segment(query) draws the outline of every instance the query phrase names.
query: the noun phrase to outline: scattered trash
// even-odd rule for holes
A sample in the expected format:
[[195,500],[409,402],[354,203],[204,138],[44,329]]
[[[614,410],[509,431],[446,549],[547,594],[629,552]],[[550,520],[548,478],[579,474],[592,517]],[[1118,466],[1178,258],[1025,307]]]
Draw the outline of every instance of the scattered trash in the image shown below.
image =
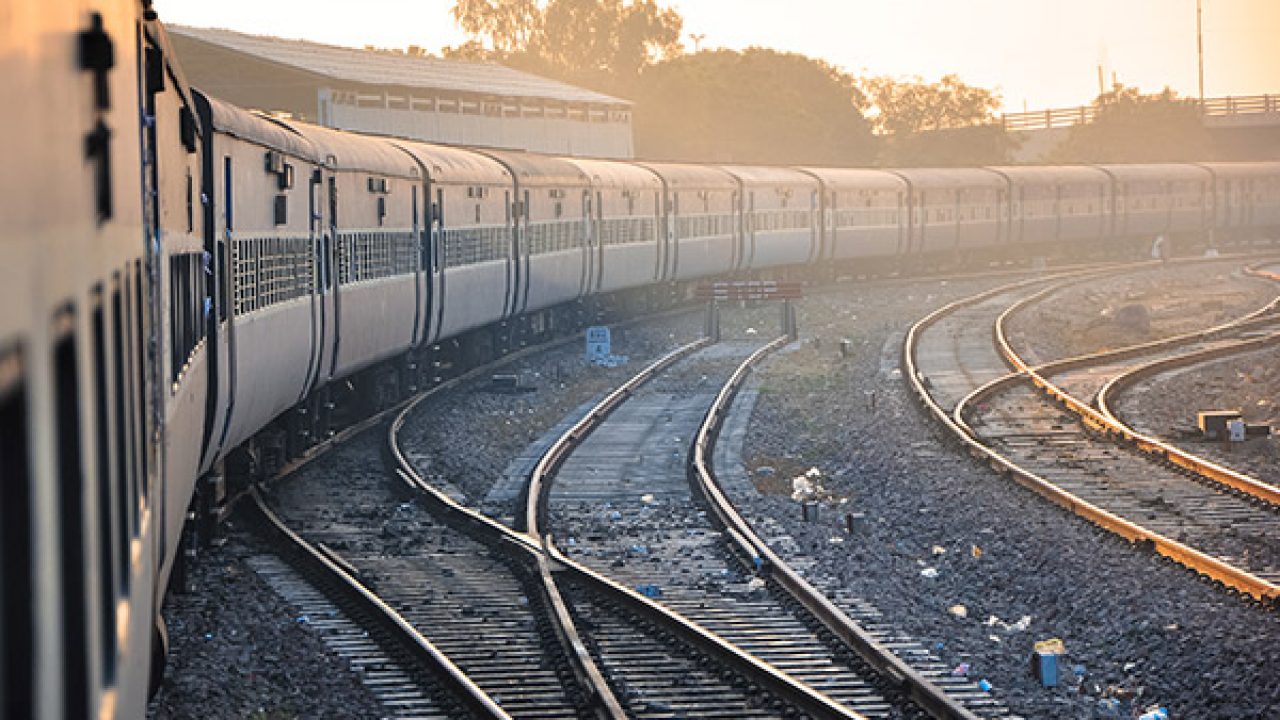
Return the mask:
[[1127,673],[1136,668],[1137,666],[1137,662],[1126,662],[1123,667],[1123,672]]
[[775,475],[777,471],[773,466],[762,466],[755,469],[755,474],[762,477],[771,477]]
[[622,515],[620,511],[614,510],[608,514],[609,519],[613,521],[618,521],[622,519]]
[[967,618],[968,614],[967,607],[962,604],[956,604],[947,609],[949,613],[958,618]]
[[946,549],[944,547],[937,545],[933,545],[931,550],[933,555],[938,556],[946,554]]
[[1003,623],[998,617],[994,615],[990,615],[984,624],[989,627],[993,627],[997,625],[1002,625]]
[[951,675],[957,677],[967,676],[971,667],[969,663],[961,663],[951,670]]
[[1064,642],[1056,637],[1036,642],[1031,657],[1031,670],[1034,677],[1045,687],[1056,687],[1059,680],[1059,664],[1066,651]]
[[657,498],[652,494],[646,494],[641,496],[640,501],[646,505],[651,505],[655,503]]
[[989,639],[994,642],[998,644],[1002,642],[1002,640],[999,636],[993,635],[988,635]]
[[1009,632],[1021,632],[1028,629],[1032,620],[1032,617],[1028,615],[1024,615],[1018,620],[1020,621],[1006,627]]
[[753,327],[749,327],[745,329],[745,334],[749,336],[754,336],[758,334],[758,331]]
[[766,586],[766,582],[764,579],[757,577],[753,577],[747,582],[748,589],[753,591],[762,589]]
[[309,624],[309,617],[305,614],[297,617],[296,622],[300,624]]
[[937,641],[934,646],[935,651],[940,652],[944,650],[946,646],[944,641]]
[[759,555],[753,555],[753,565],[757,573],[763,569],[764,559]]
[[636,591],[647,598],[654,599],[662,597],[663,593],[659,585],[655,584],[641,584],[636,586]]
[[936,569],[931,567],[927,567],[920,571],[920,575],[927,578],[935,578],[939,576],[939,571]]
[[207,641],[211,641],[214,637],[215,636],[211,633],[206,633],[203,638]]
[[844,538],[839,536],[836,536],[829,538],[828,543],[837,545],[844,543]]
[[576,537],[570,536],[566,539],[566,544],[571,547],[573,547],[577,545]]
[[1086,674],[1087,670],[1086,666],[1082,664],[1077,664],[1072,666],[1072,670],[1074,674],[1078,677],[1082,678]]
[[630,548],[631,553],[638,555],[648,555],[649,550],[646,545],[640,544],[633,544]]
[[1138,720],[1168,720],[1169,715],[1168,710],[1162,707],[1155,706],[1140,716],[1139,716]]
[[979,680],[978,686],[981,691],[989,693],[993,690],[993,686],[988,680],[984,678]]
[[979,559],[983,556],[984,552],[982,548],[976,544],[971,546],[971,556],[975,559]]

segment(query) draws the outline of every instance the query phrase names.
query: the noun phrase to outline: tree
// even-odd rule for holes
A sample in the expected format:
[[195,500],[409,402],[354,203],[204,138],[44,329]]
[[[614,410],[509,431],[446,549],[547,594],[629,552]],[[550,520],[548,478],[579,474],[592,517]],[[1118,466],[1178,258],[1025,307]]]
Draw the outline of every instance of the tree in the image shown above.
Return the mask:
[[722,50],[679,56],[644,69],[636,86],[634,123],[638,156],[654,159],[779,164],[851,165],[868,164],[874,153],[870,127],[859,109],[864,102],[855,79],[819,59],[752,47],[742,52]]
[[1213,142],[1202,121],[1196,100],[1178,98],[1169,87],[1158,93],[1144,95],[1136,88],[1118,84],[1110,91],[1099,95],[1093,104],[1094,116],[1091,122],[1073,127],[1065,141],[1051,155],[1051,161],[1070,163],[1111,163],[1201,161],[1213,158]]
[[1001,99],[994,91],[966,84],[953,74],[944,76],[938,83],[928,84],[918,77],[901,80],[888,77],[876,77],[863,80],[860,85],[873,109],[871,120],[875,129],[883,138],[880,162],[887,165],[981,165],[1007,162],[1014,143],[995,122]]
[[672,9],[660,7],[652,0],[457,0],[452,12],[459,25],[472,37],[463,45],[446,49],[445,56],[469,59],[487,58],[531,71],[540,72],[614,92],[627,89],[644,65],[681,54],[682,17]]

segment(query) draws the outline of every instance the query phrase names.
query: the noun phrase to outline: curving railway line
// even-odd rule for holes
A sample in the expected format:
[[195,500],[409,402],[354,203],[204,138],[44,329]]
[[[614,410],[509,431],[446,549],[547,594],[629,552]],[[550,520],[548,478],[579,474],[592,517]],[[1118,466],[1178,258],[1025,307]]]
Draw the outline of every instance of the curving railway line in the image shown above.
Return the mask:
[[1098,391],[1137,366],[1190,352],[1207,352],[1238,342],[1241,335],[1273,332],[1280,321],[1274,316],[1275,302],[1230,322],[1162,340],[1033,367],[1007,335],[1008,318],[1069,284],[1099,277],[1104,273],[1085,272],[1017,283],[954,303],[921,320],[909,333],[904,352],[909,379],[928,408],[977,456],[1039,493],[1102,526],[1249,596],[1274,603],[1280,592],[1280,512],[1271,496],[1275,489],[1235,472],[1232,478],[1208,461],[1128,431],[1092,406]]

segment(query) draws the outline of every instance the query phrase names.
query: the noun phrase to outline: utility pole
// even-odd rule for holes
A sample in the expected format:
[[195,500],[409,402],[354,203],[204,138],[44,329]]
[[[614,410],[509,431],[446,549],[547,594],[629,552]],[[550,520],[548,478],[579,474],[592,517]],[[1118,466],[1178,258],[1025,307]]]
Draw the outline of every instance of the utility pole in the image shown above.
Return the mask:
[[700,52],[700,44],[706,37],[706,33],[694,33],[689,35],[690,39],[694,42],[695,48],[695,54]]
[[1204,110],[1204,71],[1203,52],[1202,29],[1202,0],[1197,0],[1196,7],[1196,19],[1198,62],[1199,101],[1202,114]]

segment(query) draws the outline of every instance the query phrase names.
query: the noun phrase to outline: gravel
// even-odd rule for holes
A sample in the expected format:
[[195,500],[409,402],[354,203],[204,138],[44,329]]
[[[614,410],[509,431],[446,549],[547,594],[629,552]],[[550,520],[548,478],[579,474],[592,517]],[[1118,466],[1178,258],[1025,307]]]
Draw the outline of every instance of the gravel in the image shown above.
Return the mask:
[[[1123,717],[1157,702],[1179,718],[1277,717],[1280,713],[1280,617],[1208,583],[1168,561],[1146,553],[1041,499],[962,454],[921,410],[896,371],[904,329],[933,308],[978,290],[979,282],[923,283],[855,288],[845,295],[809,298],[800,307],[802,350],[771,359],[757,376],[760,392],[743,454],[764,495],[750,510],[783,519],[801,547],[819,561],[813,571],[871,600],[906,633],[928,641],[948,663],[970,663],[969,676],[989,679],[996,695],[1026,717],[1080,718]],[[826,511],[818,523],[800,522],[800,507],[788,497],[791,477],[817,466],[821,483],[834,500],[849,498],[840,512]],[[1064,684],[1044,689],[1029,675],[1028,660],[1034,641],[1061,637],[1067,649]],[[1062,329],[1053,340],[1039,340],[1042,359],[1088,350],[1096,341],[1068,342]],[[1161,274],[1147,282],[1147,300],[1162,313],[1174,300],[1157,288],[1179,285]],[[1093,285],[1073,291],[1092,308],[1109,305],[1112,293]],[[836,545],[831,539],[843,536],[843,511],[862,513],[854,536]],[[840,338],[853,339],[854,356],[843,360],[836,349]],[[1224,304],[1224,310],[1263,304],[1260,296]],[[1175,332],[1172,322],[1159,324],[1162,332]]]
[[1167,266],[1107,279],[1077,283],[1053,293],[1011,318],[1010,332],[1019,351],[1034,364],[1165,338],[1206,327],[1201,321],[1208,316],[1213,324],[1227,321],[1263,306],[1277,295],[1275,283],[1240,275],[1241,260],[1209,264]]

